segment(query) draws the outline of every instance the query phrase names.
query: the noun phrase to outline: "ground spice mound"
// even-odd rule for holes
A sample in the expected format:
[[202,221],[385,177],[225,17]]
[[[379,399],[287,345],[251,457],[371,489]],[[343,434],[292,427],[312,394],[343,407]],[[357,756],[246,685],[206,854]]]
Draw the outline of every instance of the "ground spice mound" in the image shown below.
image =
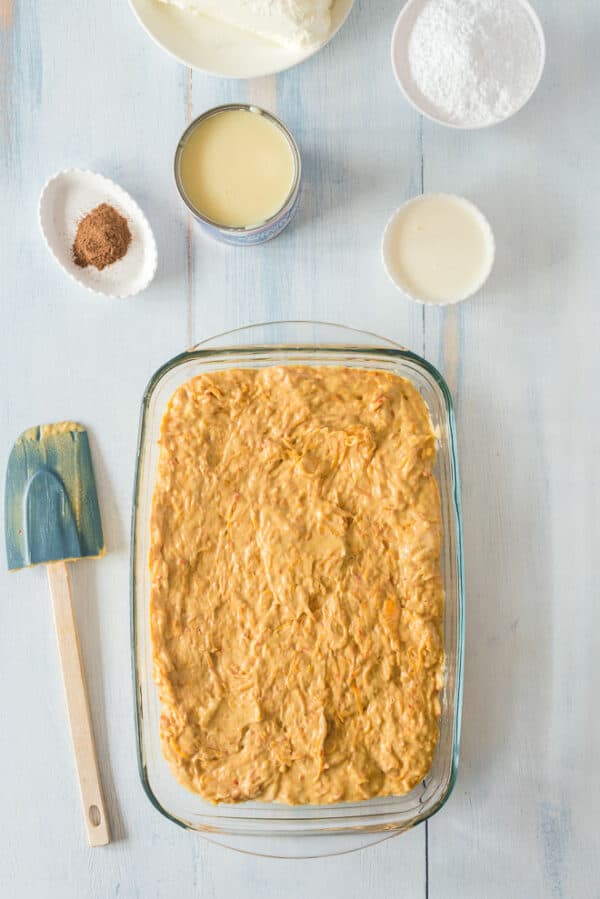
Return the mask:
[[130,230],[126,219],[109,204],[103,203],[92,210],[79,222],[72,250],[75,263],[82,268],[92,265],[100,270],[122,258],[126,254],[132,239]]

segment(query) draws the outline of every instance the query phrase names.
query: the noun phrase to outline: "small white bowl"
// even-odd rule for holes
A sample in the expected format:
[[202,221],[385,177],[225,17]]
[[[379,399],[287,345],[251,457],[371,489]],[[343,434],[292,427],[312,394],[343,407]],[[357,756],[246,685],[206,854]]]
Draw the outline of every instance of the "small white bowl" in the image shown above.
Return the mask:
[[421,93],[411,75],[408,50],[411,34],[418,16],[427,4],[428,0],[408,0],[399,15],[393,31],[391,45],[391,56],[392,66],[397,83],[408,102],[420,113],[436,123],[459,130],[477,130],[499,124],[510,118],[522,109],[531,98],[539,85],[544,70],[546,57],[546,44],[543,28],[536,12],[527,0],[517,0],[530,18],[539,41],[539,69],[529,93],[520,105],[504,118],[477,124],[465,124],[447,119],[440,115],[440,111]]
[[[49,179],[42,191],[39,204],[39,222],[46,244],[56,260],[69,276],[92,292],[114,298],[124,298],[135,295],[145,289],[153,279],[157,266],[157,250],[153,232],[142,210],[125,190],[106,177],[89,171],[73,169],[60,172]],[[103,203],[109,203],[126,218],[132,235],[131,243],[124,257],[100,271],[91,265],[84,268],[77,266],[73,258],[72,248],[79,221],[93,209]]]
[[[496,248],[495,239],[490,223],[477,206],[465,198],[458,195],[445,193],[429,193],[419,195],[410,199],[400,206],[391,216],[384,230],[381,248],[383,265],[388,276],[396,288],[411,300],[426,305],[437,306],[454,305],[471,297],[481,289],[488,279],[494,265]],[[391,260],[392,255],[390,244],[391,237],[394,226],[409,207],[423,200],[427,196],[437,196],[450,198],[458,201],[469,209],[479,225],[487,247],[488,256],[485,267],[480,278],[470,291],[460,296],[447,299],[435,300],[418,296],[405,284],[394,270]]]

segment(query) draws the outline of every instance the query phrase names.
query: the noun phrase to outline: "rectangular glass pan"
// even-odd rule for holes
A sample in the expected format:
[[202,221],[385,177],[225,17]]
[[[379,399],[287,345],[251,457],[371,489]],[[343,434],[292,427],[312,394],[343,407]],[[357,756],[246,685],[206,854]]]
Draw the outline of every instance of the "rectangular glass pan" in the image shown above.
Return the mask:
[[[454,418],[450,393],[441,375],[424,359],[372,335],[343,328],[315,323],[288,322],[242,329],[223,338],[230,346],[204,344],[171,360],[156,372],[145,393],[141,414],[133,515],[131,586],[132,592],[132,640],[139,769],[145,791],[156,808],[177,824],[208,834],[230,834],[254,836],[312,836],[329,834],[404,831],[438,811],[449,796],[456,777],[459,751],[464,631],[464,609],[460,501]],[[439,741],[431,770],[419,786],[404,796],[322,806],[293,807],[257,802],[214,806],[178,784],[162,754],[159,736],[160,704],[152,676],[152,651],[149,621],[150,579],[148,565],[151,502],[157,464],[160,423],[170,397],[181,384],[204,372],[235,368],[257,368],[277,365],[342,366],[385,370],[411,380],[427,403],[438,438],[438,453],[435,473],[439,484],[443,521],[442,574],[446,597],[444,627],[446,662]],[[236,341],[258,339],[260,343],[236,346]]]

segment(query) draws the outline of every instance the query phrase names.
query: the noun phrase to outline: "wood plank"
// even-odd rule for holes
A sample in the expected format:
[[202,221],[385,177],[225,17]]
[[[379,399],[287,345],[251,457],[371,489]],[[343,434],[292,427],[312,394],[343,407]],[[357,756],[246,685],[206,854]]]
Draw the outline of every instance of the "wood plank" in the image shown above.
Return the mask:
[[[89,4],[79,11],[47,1],[29,5],[15,4],[12,30],[0,33],[2,59],[11,61],[7,129],[3,129],[0,167],[3,235],[0,249],[3,325],[0,334],[3,386],[0,402],[0,468],[4,472],[10,443],[27,425],[73,417],[89,426],[107,547],[106,559],[73,565],[73,581],[97,747],[114,843],[103,860],[92,858],[85,842],[43,569],[0,576],[5,619],[0,640],[7,690],[3,691],[0,783],[3,805],[0,895],[18,898],[36,894],[46,897],[136,895],[158,818],[141,791],[135,761],[129,639],[128,533],[138,413],[143,389],[153,370],[186,342],[186,297],[180,272],[185,271],[185,223],[178,218],[176,197],[169,187],[173,148],[185,121],[185,71],[148,41],[123,3]],[[137,198],[155,229],[160,255],[158,278],[146,293],[132,300],[110,301],[91,295],[65,277],[44,247],[37,226],[37,200],[44,181],[56,170],[71,166],[88,167],[113,177]],[[152,878],[165,865],[174,863],[182,877],[191,872],[191,856],[177,828],[165,824],[159,848],[147,870]]]
[[599,720],[590,715],[598,612],[592,562],[600,534],[595,509],[600,498],[592,464],[600,457],[600,427],[594,410],[600,360],[595,346],[600,317],[596,294],[599,174],[595,159],[600,133],[600,120],[588,114],[599,66],[589,37],[591,7],[580,3],[577,15],[564,17],[564,5],[549,1],[542,10],[551,54],[539,93],[522,113],[503,126],[478,133],[457,134],[428,125],[425,130],[425,189],[459,191],[478,203],[491,220],[498,242],[497,266],[482,295],[449,312],[427,312],[426,353],[449,376],[457,401],[462,468],[467,586],[467,647],[463,750],[457,788],[446,809],[430,824],[430,896],[451,899],[458,896],[599,897],[600,869],[592,793],[599,794],[592,748],[600,738]]

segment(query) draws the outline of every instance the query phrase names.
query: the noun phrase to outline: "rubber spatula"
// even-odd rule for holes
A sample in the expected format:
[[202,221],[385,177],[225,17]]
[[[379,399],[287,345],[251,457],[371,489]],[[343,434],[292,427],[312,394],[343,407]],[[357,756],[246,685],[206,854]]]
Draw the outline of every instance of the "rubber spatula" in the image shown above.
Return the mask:
[[69,720],[87,832],[91,846],[106,845],[110,839],[96,756],[83,666],[72,600],[68,563],[86,557],[101,557],[105,552],[87,431],[77,423],[63,422],[32,428],[22,434],[13,447],[8,463],[5,497],[5,526],[8,566],[11,571],[38,564],[46,564],[54,614]]

